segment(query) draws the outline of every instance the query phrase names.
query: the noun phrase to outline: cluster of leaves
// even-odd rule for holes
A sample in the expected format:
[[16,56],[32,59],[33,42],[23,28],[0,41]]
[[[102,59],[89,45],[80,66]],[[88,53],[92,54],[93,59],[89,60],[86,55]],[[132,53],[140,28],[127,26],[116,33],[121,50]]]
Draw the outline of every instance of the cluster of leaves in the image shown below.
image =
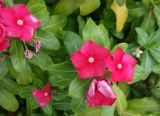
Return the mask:
[[[130,116],[146,116],[151,114],[154,116],[160,115],[160,105],[159,101],[160,97],[160,82],[159,78],[160,74],[160,41],[160,0],[114,0],[118,3],[113,5],[113,0],[14,0],[14,4],[21,3],[25,3],[33,15],[41,20],[41,26],[35,33],[34,40],[39,40],[42,42],[41,51],[33,56],[31,59],[26,59],[24,55],[24,50],[27,49],[34,50],[34,43],[24,43],[15,39],[12,39],[11,46],[7,51],[0,53],[1,57],[0,70],[0,112],[5,115],[7,113],[11,115],[13,111],[17,115],[27,115],[31,116],[44,114],[47,115],[57,116],[62,115],[68,116],[72,115],[79,116],[111,116],[115,115]],[[103,46],[113,51],[118,47],[120,47],[128,53],[133,54],[138,47],[144,53],[137,59],[138,63],[135,70],[134,79],[133,83],[119,83],[114,85],[113,88],[117,96],[116,104],[110,107],[106,106],[102,107],[90,107],[86,104],[85,97],[85,93],[90,84],[90,80],[80,79],[77,77],[77,73],[70,61],[69,56],[80,48],[83,43],[88,40],[92,40],[98,44]],[[41,108],[38,105],[36,100],[32,96],[32,90],[35,88],[43,88],[46,82],[50,82],[52,86],[56,88],[56,92],[53,96],[53,101],[45,107]],[[4,0],[9,5],[14,5],[10,0]]]

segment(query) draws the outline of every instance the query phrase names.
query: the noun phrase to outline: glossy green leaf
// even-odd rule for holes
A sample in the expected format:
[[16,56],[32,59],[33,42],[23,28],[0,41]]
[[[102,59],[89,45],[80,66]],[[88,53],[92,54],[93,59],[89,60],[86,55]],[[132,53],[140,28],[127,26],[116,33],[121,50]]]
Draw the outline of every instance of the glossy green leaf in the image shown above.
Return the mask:
[[42,47],[44,47],[44,48],[52,50],[56,50],[60,49],[60,44],[57,38],[54,34],[55,33],[43,31],[38,31],[38,33],[36,33],[36,38],[40,40],[42,43]]
[[49,70],[50,75],[49,80],[53,86],[58,86],[56,87],[63,88],[68,87],[70,83],[77,74],[75,69],[72,64],[68,62],[63,62],[65,63],[56,64],[52,65]]
[[64,99],[66,100],[56,101],[52,104],[55,106],[55,109],[60,110],[65,110],[63,111],[70,110],[71,100],[69,99]]
[[72,13],[79,8],[81,1],[82,0],[66,0],[68,1],[64,0],[60,0],[56,5],[54,9],[54,14],[68,15]]
[[34,57],[30,59],[29,58],[29,62],[40,67],[42,70],[48,70],[51,65],[53,65],[53,62],[50,56],[47,54],[41,51],[42,52],[37,53],[39,54],[34,55]]
[[111,105],[113,106],[109,106],[97,107],[91,107],[79,113],[75,113],[75,116],[114,116],[115,105]]
[[6,57],[4,57],[2,61],[0,63],[0,79],[4,77],[8,72],[10,64],[10,62],[8,58]]
[[25,67],[25,62],[24,53],[24,49],[22,43],[20,43],[20,42],[16,40],[12,40],[11,46],[9,51],[11,60],[14,68],[16,71],[21,72]]
[[141,66],[145,67],[144,68],[146,73],[146,76],[150,74],[153,68],[154,59],[153,58],[148,51],[147,49],[146,51],[144,51],[143,55],[142,53]]
[[5,4],[9,6],[14,6],[14,4],[13,0],[4,0]]
[[52,103],[50,101],[50,103],[43,107],[42,108],[45,113],[49,115],[53,114],[52,113]]
[[85,98],[81,97],[83,98],[77,99],[72,99],[71,104],[71,108],[73,112],[80,112],[88,108],[89,107],[86,102]]
[[158,63],[156,64],[155,64],[153,68],[153,72],[158,75],[160,75],[160,64]]
[[39,107],[38,103],[37,102],[33,97],[29,97],[28,99],[27,97],[26,103],[27,111],[27,115],[31,115],[33,111],[33,109],[35,109]]
[[103,32],[95,23],[90,17],[87,21],[87,22],[84,28],[82,33],[83,37],[83,39],[85,42],[89,40],[91,40],[97,43],[98,44],[103,45],[101,46],[105,46],[105,38],[106,40],[105,35]]
[[115,46],[114,47],[112,50],[112,53],[114,53],[117,48],[120,48],[124,51],[126,51],[128,47],[128,44],[126,43],[120,43]]
[[116,100],[116,105],[118,109],[118,113],[120,114],[127,109],[127,105],[128,105],[126,98],[126,97],[122,91],[118,86],[114,84],[112,87],[113,89],[116,94],[117,99]]
[[143,21],[141,25],[141,29],[142,27],[147,33],[151,33],[155,31],[155,21],[152,11],[151,11],[145,15]]
[[0,97],[1,95],[0,100],[0,105],[5,109],[9,111],[14,112],[18,110],[19,104],[15,96],[6,90],[5,89],[1,89],[0,92]]
[[154,3],[154,14],[156,18],[158,26],[160,27],[160,5],[155,5]]
[[147,79],[146,78],[146,74],[145,69],[141,66],[137,64],[134,70],[134,74],[133,81],[130,83],[132,84],[141,80]]
[[82,32],[85,25],[85,23],[84,19],[80,16],[78,16],[77,19],[79,27],[79,34],[82,35]]
[[22,71],[21,69],[21,72],[17,72],[16,70],[12,69],[10,71],[11,75],[15,78],[18,84],[27,85],[31,83],[33,78],[33,74],[31,68],[27,63],[25,67]]
[[64,43],[64,44],[68,52],[71,54],[79,50],[83,42],[81,37],[75,33],[70,31],[65,31],[61,33],[63,33],[62,41],[63,39]]
[[69,96],[76,99],[81,99],[79,98],[85,97],[86,92],[89,85],[89,81],[91,80],[83,80],[78,78],[80,77],[75,77],[75,78],[71,83],[69,87]]
[[136,28],[136,31],[138,35],[138,42],[141,46],[146,47],[147,47],[147,44],[149,40],[149,37],[147,33],[141,28]]
[[160,99],[160,88],[155,88],[153,89],[152,90],[152,94],[153,94],[155,98]]
[[56,15],[52,15],[45,26],[41,28],[43,30],[52,32],[56,32],[62,30],[65,25],[67,21],[67,17],[66,16]]
[[95,10],[99,7],[101,3],[100,0],[84,0],[84,1],[80,6],[80,14],[83,16],[87,15],[94,11]]
[[41,22],[41,26],[43,27],[47,22],[49,17],[49,13],[45,4],[45,1],[43,0],[29,0],[28,4],[27,2],[27,7],[34,16],[38,18]]
[[160,111],[160,105],[159,101],[154,98],[150,97],[144,97],[146,98],[138,99],[133,99],[128,101],[128,108],[142,113],[151,113]]

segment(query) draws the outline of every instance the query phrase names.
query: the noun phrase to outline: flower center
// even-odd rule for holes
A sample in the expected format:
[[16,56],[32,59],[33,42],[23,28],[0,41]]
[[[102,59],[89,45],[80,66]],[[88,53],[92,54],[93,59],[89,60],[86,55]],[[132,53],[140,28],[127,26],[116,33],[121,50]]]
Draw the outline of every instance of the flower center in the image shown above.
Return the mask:
[[118,64],[117,67],[118,69],[122,69],[122,64]]
[[45,91],[44,96],[48,96],[48,93],[46,92]]
[[87,60],[91,63],[95,62],[94,61],[94,59],[95,58],[91,57]]
[[17,24],[21,26],[22,24],[23,26],[23,22],[20,18],[17,22]]

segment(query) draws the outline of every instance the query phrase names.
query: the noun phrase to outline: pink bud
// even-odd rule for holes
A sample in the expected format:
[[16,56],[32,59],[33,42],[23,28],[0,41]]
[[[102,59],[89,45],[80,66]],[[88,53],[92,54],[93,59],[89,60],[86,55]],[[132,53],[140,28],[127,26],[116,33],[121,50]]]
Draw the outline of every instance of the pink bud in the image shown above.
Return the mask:
[[41,46],[41,41],[39,40],[38,39],[35,43],[35,50],[37,54],[40,50]]
[[26,58],[31,59],[34,55],[35,54],[31,51],[27,49],[28,50],[25,50],[24,54]]

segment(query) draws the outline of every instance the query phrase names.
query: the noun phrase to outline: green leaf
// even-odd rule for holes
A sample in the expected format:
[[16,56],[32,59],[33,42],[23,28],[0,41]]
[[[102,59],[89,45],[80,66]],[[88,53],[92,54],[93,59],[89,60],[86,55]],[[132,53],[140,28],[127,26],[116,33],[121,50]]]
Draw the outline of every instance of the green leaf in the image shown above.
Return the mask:
[[150,48],[152,48],[150,47],[157,45],[155,44],[159,44],[160,43],[156,43],[160,40],[160,29],[157,30],[157,31],[151,34],[150,38],[151,38],[149,42],[148,41]]
[[75,77],[75,78],[71,83],[69,87],[69,96],[76,99],[81,99],[79,98],[85,97],[86,92],[89,85],[89,81],[91,80],[87,80],[79,79],[79,77]]
[[60,101],[66,99],[68,96],[68,90],[67,92],[64,88],[64,90],[56,90],[56,93],[55,91],[53,99],[56,101]]
[[116,0],[119,6],[122,6],[124,4],[125,0]]
[[49,17],[49,13],[45,4],[45,1],[43,0],[29,0],[28,4],[27,5],[27,6],[31,13],[41,21],[41,26],[43,27],[46,23],[47,22]]
[[88,108],[89,107],[86,102],[86,101],[83,97],[79,99],[72,99],[71,104],[71,108],[73,112],[80,112]]
[[14,6],[14,4],[13,0],[4,0],[5,4],[8,6]]
[[3,89],[1,90],[0,91],[0,97],[1,95],[0,100],[0,105],[5,109],[9,111],[14,112],[18,110],[19,105],[17,100],[15,96],[9,92],[4,89]]
[[10,68],[10,71],[11,75],[15,78],[18,84],[27,85],[31,83],[32,82],[33,74],[30,66],[27,64],[23,70],[20,71],[22,72],[18,72],[12,68],[11,70]]
[[69,86],[70,84],[70,83],[77,74],[75,69],[72,64],[68,62],[63,62],[65,63],[56,64],[52,65],[49,70],[50,75],[49,80],[53,86],[56,86],[60,88],[64,88]]
[[52,103],[47,104],[46,106],[42,107],[43,110],[46,114],[51,115],[53,111],[52,110]]
[[2,61],[0,63],[0,79],[2,79],[8,72],[10,64],[9,59],[6,57],[4,57]]
[[75,116],[114,116],[115,105],[111,105],[113,106],[109,106],[97,107],[91,107],[79,113],[75,113]]
[[1,81],[1,86],[7,90],[8,91],[15,95],[18,95],[19,93],[19,89],[22,87],[16,83],[16,82],[11,79],[7,78],[3,78]]
[[50,50],[56,50],[60,49],[60,44],[57,38],[54,34],[55,33],[43,31],[37,31],[36,36],[37,39],[41,40],[42,44],[42,48],[43,47]]
[[105,38],[106,40],[104,32],[99,28],[91,18],[90,17],[87,21],[87,22],[84,28],[82,33],[83,37],[83,39],[85,42],[89,40],[91,40],[98,44],[99,44],[105,47],[105,40],[106,42]]
[[66,0],[68,1],[64,0],[60,0],[56,5],[54,9],[54,14],[69,15],[79,8],[81,1],[82,0]]
[[158,75],[160,75],[160,64],[158,63],[156,63],[153,68],[153,72]]
[[160,106],[159,101],[151,97],[144,97],[146,98],[138,99],[133,99],[128,101],[128,107],[129,109],[137,111],[141,113],[152,113],[160,111]]
[[84,1],[80,6],[80,15],[84,16],[89,14],[98,8],[99,8],[100,4],[101,4],[100,0],[84,0]]
[[41,28],[43,30],[53,32],[57,32],[61,30],[62,30],[65,25],[67,21],[67,17],[66,16],[56,15],[52,15],[49,20],[45,26]]
[[128,47],[128,44],[126,43],[120,43],[115,46],[114,47],[112,50],[112,53],[114,53],[117,48],[120,48],[124,51],[126,51]]
[[19,88],[19,92],[18,95],[22,98],[30,98],[32,95],[32,90],[36,88],[34,87],[36,86],[30,85],[26,86],[21,86],[23,87]]
[[160,53],[159,55],[160,51],[160,47],[159,44],[155,44],[155,45],[149,48],[149,52],[156,61],[160,63]]
[[146,78],[148,74],[149,75],[151,72],[153,68],[154,59],[152,57],[148,51],[149,50],[145,50],[143,54],[142,53],[141,66],[145,67],[144,68],[146,73]]
[[53,62],[50,56],[47,54],[41,51],[42,52],[37,53],[39,54],[33,55],[35,56],[31,59],[29,59],[29,62],[40,67],[42,70],[48,70],[51,65],[53,65]]
[[160,27],[160,5],[155,5],[154,3],[154,14],[156,18],[158,26]]
[[83,18],[79,15],[77,18],[78,23],[79,27],[78,25],[79,29],[79,34],[82,35],[82,32],[85,25],[85,22]]
[[105,27],[103,24],[101,24],[97,27],[99,27],[103,33],[104,37],[105,35],[105,40],[104,47],[110,49],[111,45],[111,39],[109,37],[109,32]]
[[69,31],[65,31],[61,33],[63,33],[62,36],[63,34],[62,40],[63,40],[66,47],[67,51],[71,54],[79,50],[83,42],[80,36],[73,32]]
[[138,35],[138,42],[141,46],[146,47],[147,47],[148,41],[149,41],[149,37],[147,33],[141,28],[136,28],[136,31]]
[[155,21],[153,16],[153,12],[151,11],[145,15],[143,21],[141,25],[141,29],[142,28],[148,33],[153,33],[151,32],[155,31]]
[[70,110],[71,100],[69,99],[64,99],[66,100],[56,101],[52,104],[55,106],[55,109],[60,110],[65,110],[63,111]]
[[136,83],[137,82],[141,80],[145,80],[147,76],[146,77],[146,72],[144,68],[141,66],[137,64],[134,70],[134,75],[133,80],[130,84]]
[[128,97],[130,91],[130,87],[128,83],[123,82],[119,82],[121,83],[118,83],[119,88],[121,89],[126,97]]
[[39,106],[36,100],[31,96],[32,97],[27,98],[26,101],[27,115],[31,115],[33,111],[33,109],[35,109],[39,107]]
[[[122,112],[121,116],[143,116],[143,115],[142,115],[138,112],[128,109],[126,110],[123,112]],[[145,114],[144,116],[147,116]]]
[[25,67],[25,61],[24,54],[24,50],[23,46],[19,41],[15,40],[12,39],[12,41],[11,46],[9,51],[11,60],[14,68],[16,71],[21,72]]
[[155,98],[160,99],[160,88],[153,88],[152,91],[151,91]]
[[122,91],[118,86],[114,84],[112,87],[113,89],[116,94],[117,99],[116,100],[116,105],[118,109],[118,113],[120,114],[127,109],[127,105],[128,105],[126,98],[126,97]]

